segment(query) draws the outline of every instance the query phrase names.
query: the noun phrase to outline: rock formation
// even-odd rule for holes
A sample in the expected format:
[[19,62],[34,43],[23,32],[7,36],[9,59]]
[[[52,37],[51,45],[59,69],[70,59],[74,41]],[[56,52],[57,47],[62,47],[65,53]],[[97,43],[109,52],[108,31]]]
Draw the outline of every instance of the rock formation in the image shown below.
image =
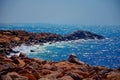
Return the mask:
[[20,30],[13,31],[11,30],[0,30],[0,51],[1,53],[5,53],[5,54],[9,55],[10,52],[16,53],[18,52],[13,51],[12,48],[16,46],[18,46],[22,44],[32,45],[33,44],[40,44],[48,42],[50,42],[53,43],[51,42],[62,41],[74,40],[83,39],[104,39],[104,37],[87,31],[77,31],[71,34],[64,36],[58,35],[60,34],[46,33],[32,33]]
[[35,44],[39,44],[47,42],[65,41],[67,40],[86,39],[103,39],[105,38],[101,36],[90,32],[84,31],[78,31],[73,33],[69,35],[63,36],[57,34],[47,33],[31,33],[24,31],[18,31],[20,30],[15,31],[5,30],[7,31],[1,30],[0,31],[0,80],[120,80],[120,69],[110,69],[105,67],[99,66],[91,66],[79,60],[75,54],[72,54],[70,55],[68,60],[60,61],[61,62],[50,61],[32,58],[27,57],[26,54],[22,53],[20,53],[19,57],[18,55],[14,55],[9,58],[6,56],[11,52],[17,53],[12,50],[13,47],[23,44],[23,43],[28,45]]
[[92,33],[88,31],[83,31],[79,30],[77,31],[76,31],[69,35],[66,35],[65,38],[67,40],[72,40],[85,39],[104,39],[104,37],[100,35],[93,33]]
[[24,53],[21,53],[19,56],[15,55],[9,58],[4,54],[0,54],[0,80],[120,80],[120,70],[114,69],[110,69],[105,67],[97,66],[98,67],[91,66],[83,62],[78,60],[77,56],[76,56],[72,54],[70,55],[68,60],[66,60],[59,62],[49,61],[32,58],[28,58]]

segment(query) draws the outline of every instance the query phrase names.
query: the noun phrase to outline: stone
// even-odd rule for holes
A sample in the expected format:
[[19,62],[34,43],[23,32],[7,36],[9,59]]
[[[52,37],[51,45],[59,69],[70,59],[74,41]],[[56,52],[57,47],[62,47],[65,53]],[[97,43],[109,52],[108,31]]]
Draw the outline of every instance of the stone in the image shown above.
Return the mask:
[[11,62],[6,62],[8,63],[5,63],[1,65],[0,66],[0,71],[10,69],[16,68],[18,66],[16,65],[15,64]]
[[75,80],[70,76],[66,76],[68,75],[64,76],[60,78],[57,79],[59,80]]
[[80,70],[71,70],[71,72],[76,73],[82,76],[81,77],[81,78],[86,77],[89,73],[88,72],[84,72]]
[[74,80],[82,80],[81,76],[76,73],[68,73],[67,75],[71,76]]
[[82,65],[86,64],[84,62],[80,61],[79,60],[75,54],[74,53],[70,55],[68,59],[68,61],[74,63]]
[[110,80],[120,80],[120,72],[110,72],[109,74],[108,72],[107,79]]
[[44,75],[50,74],[51,72],[51,71],[46,69],[42,69],[41,73]]
[[20,53],[19,57],[26,58],[27,57],[25,53]]
[[24,70],[21,70],[17,73],[21,74],[25,74],[30,73],[31,75],[32,72],[31,71],[27,69],[22,69]]
[[39,69],[40,67],[40,65],[36,62],[31,62],[26,66],[30,66],[34,69]]
[[37,79],[40,80],[51,80],[47,78],[39,78],[41,79]]
[[0,52],[0,60],[3,59],[7,59],[7,56],[5,54],[1,54]]
[[26,62],[25,64],[24,60],[18,59],[14,59],[13,61],[16,65],[17,63],[19,67],[21,67],[25,66]]
[[28,80],[28,78],[23,76],[21,76],[17,73],[15,72],[11,72],[6,75],[2,75],[2,80]]
[[19,56],[18,55],[14,55],[10,57],[12,60],[19,58]]
[[39,72],[35,71],[36,72],[33,72],[34,77],[37,79],[41,78],[41,76]]
[[52,69],[52,65],[48,64],[46,64],[41,67],[44,69],[50,69],[48,70]]
[[28,80],[37,80],[34,75],[30,74],[22,74],[22,76],[24,76],[28,78]]

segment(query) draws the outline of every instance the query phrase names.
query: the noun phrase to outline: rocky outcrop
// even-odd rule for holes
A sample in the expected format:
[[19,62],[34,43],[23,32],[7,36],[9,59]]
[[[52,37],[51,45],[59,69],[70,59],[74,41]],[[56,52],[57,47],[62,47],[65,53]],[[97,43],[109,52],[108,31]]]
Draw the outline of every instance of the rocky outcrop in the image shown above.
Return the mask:
[[[0,52],[3,53],[7,54],[8,55],[11,53],[9,52],[15,53],[19,52],[17,50],[17,52],[12,50],[13,47],[18,46],[22,44],[30,45],[35,44],[40,44],[48,42],[49,42],[53,43],[51,42],[62,41],[74,40],[83,39],[104,39],[104,37],[87,31],[77,31],[69,35],[64,36],[58,35],[60,34],[46,33],[32,33],[20,30],[15,30],[17,31],[13,30],[15,31],[9,30],[0,30]],[[32,49],[31,52],[33,51]]]
[[49,42],[61,41],[62,40],[62,36],[57,34],[49,33],[32,33],[20,30],[13,31],[11,30],[0,30],[0,51],[1,53],[5,53],[5,54],[9,55],[10,52],[17,53],[10,48],[12,48],[16,46],[18,46],[22,44],[32,45],[33,44],[39,44]]
[[89,65],[79,60],[75,54],[71,54],[68,59],[60,62],[49,61],[37,59],[33,59],[28,57],[23,53],[22,52],[19,56],[13,55],[13,56],[9,58],[4,54],[0,54],[0,80],[120,80],[120,70],[118,69],[110,69],[105,67],[99,66],[96,67],[92,66]]
[[87,31],[83,31],[80,30],[76,31],[69,35],[67,35],[64,37],[66,41],[67,40],[72,40],[85,39],[104,39],[104,37],[100,35]]
[[12,48],[19,45],[24,43],[25,44],[29,45],[34,44],[39,44],[47,42],[66,41],[70,40],[85,39],[104,39],[104,37],[87,31],[77,31],[69,35],[63,36],[57,34],[47,33],[32,33],[24,31],[18,31],[20,30],[15,31],[5,30],[7,31],[1,30],[0,31],[0,80],[120,80],[120,68],[116,69],[110,69],[105,67],[99,66],[91,66],[79,60],[75,54],[71,54],[68,59],[69,60],[60,61],[62,62],[49,61],[38,59],[33,58],[33,59],[26,56],[26,54],[22,53],[20,53],[19,57],[18,55],[14,55],[9,58],[5,55],[7,54],[8,56],[9,52],[17,53],[10,48]]

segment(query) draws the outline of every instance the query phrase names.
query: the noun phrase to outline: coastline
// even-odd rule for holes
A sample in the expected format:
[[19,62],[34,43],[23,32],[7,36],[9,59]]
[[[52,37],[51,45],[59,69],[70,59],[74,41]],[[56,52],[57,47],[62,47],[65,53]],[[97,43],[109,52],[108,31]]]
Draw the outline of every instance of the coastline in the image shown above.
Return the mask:
[[[3,80],[13,80],[11,79],[20,80],[60,80],[109,80],[113,79],[118,80],[120,79],[120,69],[110,69],[105,67],[99,66],[91,66],[88,64],[78,60],[77,56],[76,56],[73,54],[70,55],[68,60],[61,61],[59,62],[43,60],[32,58],[27,57],[24,53],[20,53],[20,56],[14,55],[9,58],[5,55],[7,54],[8,56],[10,52],[14,52],[12,49],[12,48],[20,45],[24,43],[24,44],[29,45],[36,44],[40,44],[42,45],[43,43],[50,42],[65,41],[81,39],[103,39],[104,37],[95,34],[89,35],[91,36],[86,35],[81,37],[81,35],[79,38],[76,34],[80,33],[80,34],[84,35],[83,33],[87,33],[89,32],[82,31],[82,34],[80,31],[78,31],[66,36],[62,36],[58,34],[46,33],[30,33],[25,31],[21,31],[19,30],[15,31],[5,30],[7,31],[1,30],[0,33],[1,38],[0,39],[0,46],[1,44],[0,51],[0,79]],[[89,34],[91,34],[90,32]],[[76,35],[77,37],[75,37]]]

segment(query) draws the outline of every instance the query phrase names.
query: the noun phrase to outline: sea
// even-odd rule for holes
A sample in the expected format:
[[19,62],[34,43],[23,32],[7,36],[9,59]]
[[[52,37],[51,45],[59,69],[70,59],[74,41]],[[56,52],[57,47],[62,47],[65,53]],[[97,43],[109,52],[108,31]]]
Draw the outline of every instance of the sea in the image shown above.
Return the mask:
[[[30,58],[39,58],[45,60],[50,60],[58,62],[58,61],[67,60],[70,54],[74,53],[75,54],[76,54],[79,59],[80,60],[89,64],[93,66],[104,66],[110,68],[119,68],[120,66],[120,25],[77,25],[73,24],[69,25],[65,24],[47,24],[43,23],[29,24],[22,24],[18,23],[20,24],[0,24],[0,30],[26,30],[24,31],[39,33],[44,32],[57,33],[55,34],[65,35],[73,33],[75,31],[80,30],[84,30],[88,31],[101,35],[105,37],[105,39],[101,40],[91,40],[93,39],[86,40],[82,39],[78,40],[66,41],[58,42],[50,44],[48,43],[44,43],[44,45],[35,45],[27,46],[24,44],[21,45],[14,48],[12,50],[19,51],[26,53]],[[34,52],[31,52],[31,50],[34,50]],[[10,54],[13,55],[13,53]]]

